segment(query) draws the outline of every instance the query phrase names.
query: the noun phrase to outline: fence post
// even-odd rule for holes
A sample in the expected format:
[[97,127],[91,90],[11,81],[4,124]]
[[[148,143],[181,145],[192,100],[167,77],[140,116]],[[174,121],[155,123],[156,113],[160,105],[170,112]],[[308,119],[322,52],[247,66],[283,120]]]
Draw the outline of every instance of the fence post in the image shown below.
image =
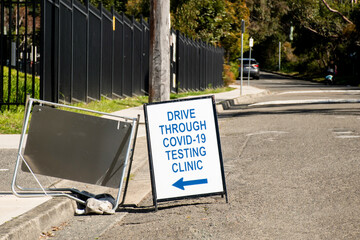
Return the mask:
[[33,58],[32,75],[32,97],[36,96],[35,95],[35,61],[36,57],[35,48],[36,37],[35,33],[36,25],[36,17],[35,13],[36,5],[36,1],[33,1],[33,30],[32,34],[33,40]]
[[59,0],[59,4],[58,19],[58,24],[57,28],[58,32],[58,40],[59,38],[58,44],[58,48],[57,65],[57,74],[56,91],[56,99],[54,99],[54,101],[59,102],[60,86],[60,81],[61,73],[60,69],[61,47],[60,41],[61,37],[61,30],[60,32],[61,24],[61,4],[61,0]]
[[115,35],[115,27],[116,23],[114,11],[114,7],[112,5],[111,9],[112,19],[112,48],[111,55],[112,53],[111,59],[111,63],[112,67],[111,68],[111,95],[113,99],[114,93],[113,95],[114,91],[114,55],[115,47],[114,49]]
[[[44,72],[45,68],[43,67],[44,63],[43,56],[45,56],[44,46],[45,44],[44,24],[45,12],[45,1],[47,0],[41,0],[41,10],[40,29],[40,54],[41,58],[40,69],[40,91],[39,98],[44,101],[44,76],[45,76]],[[25,86],[26,84],[26,77],[27,79],[26,72],[26,56],[27,42],[25,38],[25,55],[24,59],[25,69]],[[25,11],[25,26],[27,26],[27,5],[26,4]],[[25,29],[25,37],[27,34],[27,27]],[[25,94],[26,96],[26,91]]]
[[[11,63],[12,61],[11,46],[12,32],[11,34],[12,17],[11,12],[12,14],[12,8],[11,10],[12,5],[10,2],[9,7],[9,24],[8,39],[9,45],[10,47],[8,51],[9,60],[8,75],[8,98],[7,103],[10,103],[11,83],[11,69],[12,65]],[[8,104],[8,108],[9,110],[9,106]]]
[[125,52],[124,48],[125,44],[124,41],[125,43],[125,24],[126,26],[125,19],[125,15],[123,11],[122,14],[123,25],[122,32],[122,54],[123,52],[122,61],[122,88],[121,92],[122,90],[122,95],[124,95],[125,81],[125,72],[124,74],[125,68],[124,69],[125,61],[125,57],[124,59]]
[[1,31],[0,40],[0,68],[1,66],[0,73],[0,111],[2,110],[3,96],[3,84],[4,86],[3,79],[3,72],[4,54],[3,50],[4,42],[4,0],[1,0],[1,17],[2,15],[0,22],[1,20],[1,28],[0,33]]
[[89,0],[86,0],[85,2],[87,18],[86,23],[86,94],[85,92],[86,98],[86,102],[89,102],[89,30],[90,26],[89,21],[90,21],[89,14]]
[[102,68],[103,62],[103,11],[102,2],[99,3],[100,19],[100,53],[100,72],[99,77],[100,75],[99,88],[99,93],[100,99],[101,101],[102,91],[102,76],[103,66]]
[[176,56],[175,54],[176,60],[175,66],[176,72],[175,71],[176,75],[176,85],[175,87],[176,93],[179,93],[179,71],[180,73],[179,69],[180,55],[180,51],[179,47],[180,41],[179,34],[180,34],[179,30],[176,30]]
[[74,41],[74,0],[71,0],[71,63],[70,70],[71,74],[70,77],[70,103],[74,102],[73,101],[74,91],[74,82],[73,84],[74,78]]
[[[19,92],[19,64],[18,59],[20,58],[19,55],[19,24],[20,18],[19,16],[20,4],[18,0],[16,7],[16,24],[15,28],[16,30],[16,44],[15,42],[16,48],[15,59],[16,63],[15,63],[17,75],[16,76],[16,92],[15,100],[16,104],[19,100],[19,96],[18,98]],[[35,52],[34,48],[36,48],[33,45],[33,52]],[[34,89],[33,87],[33,91],[34,93]],[[33,18],[34,20],[34,17]],[[33,59],[34,61],[34,58]],[[33,68],[34,70],[34,67]]]
[[135,68],[134,67],[135,45],[135,25],[135,19],[133,15],[131,20],[132,26],[132,30],[131,39],[132,43],[131,48],[132,46],[131,53],[131,73],[132,71],[131,78],[131,82],[132,96],[136,90],[135,86],[136,86],[135,82],[134,71]]
[[141,38],[140,42],[141,40],[140,47],[141,45],[140,50],[141,54],[140,65],[140,91],[144,88],[142,87],[143,83],[143,57],[144,45],[143,47],[144,39],[144,30],[143,21],[143,17],[141,14],[140,18],[141,30]]

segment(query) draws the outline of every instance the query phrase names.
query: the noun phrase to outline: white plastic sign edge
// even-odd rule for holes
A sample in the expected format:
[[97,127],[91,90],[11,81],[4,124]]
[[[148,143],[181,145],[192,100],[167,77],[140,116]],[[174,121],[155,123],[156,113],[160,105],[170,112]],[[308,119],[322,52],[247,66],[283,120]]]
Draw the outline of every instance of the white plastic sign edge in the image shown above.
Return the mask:
[[147,105],[146,107],[148,130],[148,141],[150,141],[154,180],[157,198],[158,200],[215,193],[224,192],[224,186],[221,167],[219,149],[212,98],[202,98],[192,100],[178,101]]

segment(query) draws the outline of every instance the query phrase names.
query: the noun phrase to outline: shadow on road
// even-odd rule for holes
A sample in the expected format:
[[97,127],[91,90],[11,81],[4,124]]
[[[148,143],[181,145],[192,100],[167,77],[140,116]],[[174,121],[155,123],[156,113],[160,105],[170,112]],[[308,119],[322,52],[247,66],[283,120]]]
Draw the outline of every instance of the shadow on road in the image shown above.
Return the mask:
[[[152,205],[148,206],[124,206],[117,210],[117,212],[137,213],[144,213],[155,212],[155,207]],[[214,203],[208,202],[199,202],[197,203],[187,203],[177,204],[171,203],[171,205],[168,204],[164,205],[158,205],[158,210],[163,210],[170,209],[187,206],[205,205],[209,205]]]
[[342,89],[346,86],[338,85],[327,85],[323,82],[317,82],[310,80],[297,78],[270,73],[266,72],[261,72],[260,76],[260,80],[252,81],[252,84],[257,85],[258,85],[263,88],[269,89],[277,89],[279,90],[289,88],[297,88],[306,89],[310,90],[314,88],[324,87],[332,89],[338,88]]
[[[245,117],[250,116],[261,115],[298,114],[312,114],[335,115],[353,115],[360,116],[360,108],[356,108],[351,104],[338,103],[324,104],[290,104],[282,105],[260,106],[256,106],[250,107],[246,105],[232,105],[229,109],[224,111],[218,115],[218,118]],[[339,106],[339,108],[333,107],[335,106]]]

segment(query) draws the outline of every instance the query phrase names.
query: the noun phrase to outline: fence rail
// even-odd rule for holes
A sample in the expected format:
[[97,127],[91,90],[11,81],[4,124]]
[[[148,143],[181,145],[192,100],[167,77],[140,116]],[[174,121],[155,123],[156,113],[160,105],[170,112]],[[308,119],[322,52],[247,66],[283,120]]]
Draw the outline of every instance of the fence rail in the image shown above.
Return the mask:
[[[82,101],[101,100],[101,98],[116,98],[147,94],[149,86],[149,24],[142,19],[137,21],[113,10],[109,11],[101,6],[97,8],[85,1],[85,5],[76,0],[39,0],[11,1],[1,0],[1,34],[0,105],[24,104],[26,94],[31,93],[33,98],[38,95],[40,99],[55,102],[64,102],[68,103]],[[175,92],[204,89],[210,87],[222,86],[223,49],[198,41],[190,39],[178,32],[172,32],[171,61],[171,91]],[[8,82],[4,81],[4,66],[9,66],[9,75],[12,68],[19,74],[22,70],[25,75],[25,86],[20,95],[16,92],[15,100],[7,97],[13,90],[10,85],[15,85],[11,81],[14,77],[10,75]],[[32,18],[33,24],[28,20],[22,24],[34,27],[30,32],[26,26],[24,34],[12,35],[16,28],[20,28],[19,21],[14,21],[12,8],[16,8],[18,13],[17,18],[21,19],[23,15],[30,16],[32,8],[36,18]],[[16,54],[11,55],[12,51],[11,44],[15,45],[8,39],[15,39],[16,47]],[[5,25],[12,29],[8,35],[4,34]],[[40,76],[40,87],[36,88],[35,83],[38,79],[36,75]],[[31,84],[27,80],[29,71],[32,78]],[[26,35],[24,44],[17,43]],[[40,59],[40,62],[29,62],[31,55],[31,60]],[[21,5],[25,8],[25,12],[21,10]],[[17,63],[13,67],[9,62]],[[33,49],[30,55],[29,50],[20,49]],[[18,89],[20,84],[14,83]],[[7,88],[6,93],[3,86]]]

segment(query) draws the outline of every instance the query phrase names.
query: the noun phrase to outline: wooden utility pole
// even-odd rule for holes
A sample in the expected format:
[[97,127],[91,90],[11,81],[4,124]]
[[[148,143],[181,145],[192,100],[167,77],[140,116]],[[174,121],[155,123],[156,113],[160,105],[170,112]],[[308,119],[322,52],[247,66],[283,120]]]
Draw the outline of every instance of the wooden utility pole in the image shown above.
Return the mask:
[[155,102],[170,100],[170,0],[150,0],[150,49],[149,90],[149,102]]

